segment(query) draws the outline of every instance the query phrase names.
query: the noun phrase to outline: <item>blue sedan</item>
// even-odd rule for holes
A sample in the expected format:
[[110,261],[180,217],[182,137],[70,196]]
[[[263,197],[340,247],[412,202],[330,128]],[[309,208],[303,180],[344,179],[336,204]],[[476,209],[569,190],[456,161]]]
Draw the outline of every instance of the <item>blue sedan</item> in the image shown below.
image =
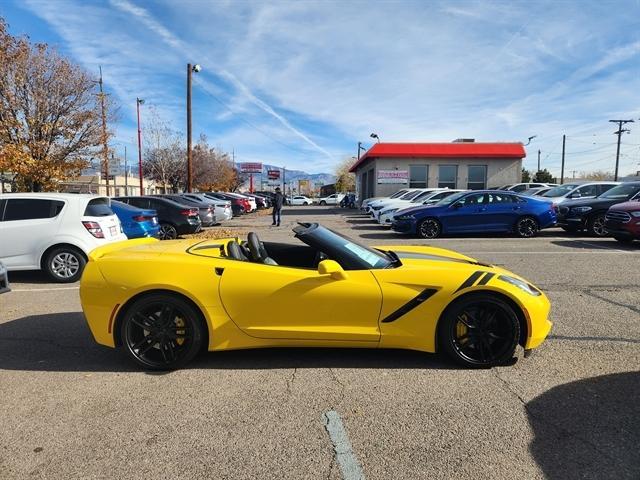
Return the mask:
[[129,239],[147,237],[157,237],[159,233],[160,229],[156,210],[148,209],[141,209],[112,199],[111,204],[111,208],[120,220],[124,233]]
[[514,232],[517,236],[526,238],[535,236],[539,230],[556,224],[556,216],[551,202],[518,195],[511,192],[488,190],[482,191],[467,191],[454,194],[431,206],[423,206],[400,211],[393,219],[392,229],[397,232],[416,235],[423,238],[436,238],[443,234],[497,232]]

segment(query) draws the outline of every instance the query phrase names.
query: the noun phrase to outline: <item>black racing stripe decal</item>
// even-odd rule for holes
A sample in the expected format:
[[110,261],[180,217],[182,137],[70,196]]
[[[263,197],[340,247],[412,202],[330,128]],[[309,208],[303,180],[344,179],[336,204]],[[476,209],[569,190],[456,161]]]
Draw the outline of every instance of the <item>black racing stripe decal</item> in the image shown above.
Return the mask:
[[477,285],[484,285],[488,283],[495,275],[494,273],[488,272],[487,272],[485,276],[479,281]]
[[456,293],[461,290],[465,289],[471,286],[477,281],[479,277],[485,273],[481,271],[477,271],[472,274],[471,275],[454,293]]
[[415,308],[428,299],[438,291],[435,289],[427,288],[415,297],[382,320],[382,323],[389,323],[394,321],[403,316],[407,313]]

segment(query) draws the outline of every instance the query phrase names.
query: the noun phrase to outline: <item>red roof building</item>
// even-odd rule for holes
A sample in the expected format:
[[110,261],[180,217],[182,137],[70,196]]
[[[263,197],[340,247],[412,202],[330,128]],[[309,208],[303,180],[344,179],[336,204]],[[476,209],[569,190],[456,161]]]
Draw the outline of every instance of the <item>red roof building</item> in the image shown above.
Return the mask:
[[392,194],[401,188],[431,188],[482,189],[496,187],[506,184],[520,182],[521,177],[522,161],[526,154],[522,143],[502,143],[498,142],[482,143],[471,140],[459,140],[449,143],[375,143],[349,170],[356,174],[358,195],[361,199]]

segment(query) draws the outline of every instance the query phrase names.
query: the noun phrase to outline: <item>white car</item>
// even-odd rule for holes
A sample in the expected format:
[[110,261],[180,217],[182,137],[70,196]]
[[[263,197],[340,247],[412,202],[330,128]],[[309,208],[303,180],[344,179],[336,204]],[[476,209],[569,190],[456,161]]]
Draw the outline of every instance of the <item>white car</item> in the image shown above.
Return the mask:
[[567,200],[576,199],[585,199],[594,198],[614,187],[620,184],[620,182],[603,181],[601,182],[575,183],[565,184],[552,188],[545,193],[536,198],[551,201],[555,206]]
[[370,204],[371,210],[371,215],[377,220],[381,211],[382,210],[393,205],[403,206],[408,204],[419,196],[424,194],[443,189],[433,188],[421,188],[419,189],[411,189],[403,195],[394,199],[385,199],[379,200]]
[[408,209],[425,205],[432,205],[454,193],[465,191],[464,190],[452,189],[440,189],[429,192],[424,192],[408,203],[404,202],[403,204],[392,204],[382,209],[379,214],[378,221],[382,226],[391,226],[393,220],[393,216],[397,213]]
[[498,190],[513,191],[511,192],[519,193],[523,192],[528,189],[544,187],[553,187],[559,185],[553,183],[531,182],[526,183],[522,183],[510,184],[504,185],[496,189]]
[[308,197],[301,195],[295,195],[297,196],[293,196],[290,200],[290,204],[295,206],[296,205],[312,205],[314,202],[314,200]]
[[320,206],[329,205],[339,205],[342,199],[344,198],[345,194],[339,193],[335,194],[333,194],[326,197],[324,197],[320,198],[318,202]]
[[370,211],[370,204],[379,200],[397,198],[403,195],[409,191],[407,188],[396,191],[393,195],[385,197],[371,197],[363,200],[360,208],[367,213],[371,212]]
[[207,196],[202,193],[184,193],[182,196],[206,203],[214,207],[214,214],[217,224],[231,219],[233,215],[230,201],[226,200],[222,200]]
[[73,282],[79,280],[90,252],[95,248],[111,242],[127,240],[118,218],[110,208],[110,199],[104,196],[52,193],[15,193],[0,195],[0,259],[9,271],[26,270],[45,270],[55,282]]

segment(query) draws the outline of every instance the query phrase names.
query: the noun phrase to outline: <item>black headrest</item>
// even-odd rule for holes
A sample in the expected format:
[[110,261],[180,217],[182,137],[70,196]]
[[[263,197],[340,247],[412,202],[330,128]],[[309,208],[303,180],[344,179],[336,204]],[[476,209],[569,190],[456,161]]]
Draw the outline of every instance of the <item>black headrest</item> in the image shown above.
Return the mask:
[[241,247],[236,241],[232,240],[227,245],[227,256],[230,258],[243,261],[247,261],[248,259],[243,253]]

